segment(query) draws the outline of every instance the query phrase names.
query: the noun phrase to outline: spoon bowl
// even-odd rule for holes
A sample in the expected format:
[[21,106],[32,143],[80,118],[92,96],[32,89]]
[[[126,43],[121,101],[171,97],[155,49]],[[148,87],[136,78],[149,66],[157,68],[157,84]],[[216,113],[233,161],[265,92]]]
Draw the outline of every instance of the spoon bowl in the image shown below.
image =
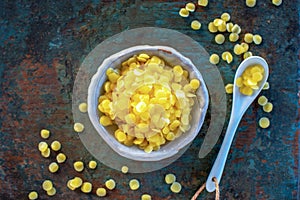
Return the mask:
[[[228,126],[223,142],[213,166],[206,182],[206,189],[208,192],[212,192],[216,189],[213,180],[214,176],[217,180],[219,184],[221,179],[221,178],[225,165],[229,150],[237,128],[240,121],[243,115],[247,109],[256,98],[262,89],[268,78],[269,72],[269,68],[267,63],[262,57],[256,56],[251,56],[243,61],[239,66],[236,72],[234,80],[233,93],[233,98],[231,114]],[[253,95],[249,96],[242,94],[236,84],[237,78],[240,77],[247,67],[257,64],[260,65],[264,68],[264,72],[262,80],[259,83],[259,88],[253,91]]]

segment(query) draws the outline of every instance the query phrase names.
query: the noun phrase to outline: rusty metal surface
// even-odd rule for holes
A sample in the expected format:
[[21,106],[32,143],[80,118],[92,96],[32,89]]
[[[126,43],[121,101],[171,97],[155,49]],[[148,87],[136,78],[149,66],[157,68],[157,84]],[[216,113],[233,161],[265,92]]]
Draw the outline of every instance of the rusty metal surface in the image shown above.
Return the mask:
[[[69,2],[53,1],[2,1],[0,16],[0,47],[1,51],[0,68],[0,138],[1,142],[0,157],[0,199],[26,199],[30,190],[38,190],[41,199],[49,199],[40,186],[44,179],[52,179],[58,192],[52,199],[99,199],[94,194],[97,187],[103,186],[105,179],[114,178],[117,183],[116,189],[108,192],[108,196],[102,199],[140,199],[141,193],[150,193],[154,199],[190,199],[199,186],[204,183],[219,149],[222,137],[209,155],[202,159],[197,159],[203,137],[211,119],[207,119],[200,134],[183,156],[167,167],[154,172],[139,174],[123,174],[98,162],[97,170],[86,169],[83,173],[74,172],[72,165],[75,160],[82,160],[86,163],[93,158],[82,144],[78,136],[72,129],[73,119],[71,106],[73,84],[80,65],[89,52],[105,39],[124,30],[147,26],[154,26],[177,30],[189,36],[201,44],[210,53],[221,53],[232,48],[232,44],[227,42],[223,45],[213,44],[214,35],[207,31],[208,22],[219,16],[225,11],[230,13],[233,21],[241,26],[244,33],[249,31],[263,35],[263,43],[259,46],[251,45],[252,52],[265,58],[270,66],[270,89],[263,92],[275,106],[271,113],[264,113],[259,105],[255,103],[248,109],[238,129],[225,169],[220,187],[221,191],[221,199],[297,199],[299,179],[299,42],[299,1],[285,1],[277,8],[268,1],[257,1],[255,8],[246,8],[244,1],[211,1],[208,7],[198,9],[187,20],[178,16],[178,11],[187,2],[177,1],[127,1],[73,1]],[[50,162],[55,160],[55,152],[48,159],[42,158],[37,148],[38,142],[42,140],[38,135],[41,128],[48,128],[52,133],[47,142],[58,140],[62,143],[62,151],[68,155],[67,163],[62,164],[58,174],[50,174],[47,169]],[[79,191],[71,191],[66,186],[67,180],[77,175],[94,184],[93,194],[84,194]],[[234,57],[234,62],[230,65],[221,62],[218,66],[225,83],[232,82],[236,66],[241,61],[241,57]],[[173,194],[163,180],[164,174],[174,172],[184,189],[178,194]],[[271,127],[264,130],[257,127],[257,120],[265,115],[271,119]],[[141,181],[141,189],[132,192],[128,186],[128,182],[132,177]],[[202,23],[202,29],[198,31],[190,30],[189,23],[194,19],[199,19]],[[214,199],[214,194],[204,192],[198,199]],[[228,95],[228,112],[232,96]]]

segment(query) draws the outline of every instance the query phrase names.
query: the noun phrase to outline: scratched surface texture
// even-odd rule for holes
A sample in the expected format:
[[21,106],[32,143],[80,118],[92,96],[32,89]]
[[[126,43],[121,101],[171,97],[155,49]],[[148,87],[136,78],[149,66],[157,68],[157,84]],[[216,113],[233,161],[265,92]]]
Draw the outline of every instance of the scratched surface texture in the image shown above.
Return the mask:
[[[275,106],[271,113],[264,113],[256,102],[248,109],[239,127],[230,152],[220,187],[222,199],[295,199],[299,198],[299,115],[299,1],[285,0],[279,8],[266,1],[258,0],[255,8],[246,8],[244,1],[210,1],[209,6],[205,8],[198,8],[189,18],[184,19],[178,16],[179,9],[185,5],[185,1],[163,1],[159,0],[135,1],[124,0],[120,1],[77,0],[69,1],[16,1],[2,0],[0,8],[0,115],[0,200],[27,199],[27,194],[32,190],[38,191],[40,199],[97,199],[94,188],[103,186],[104,181],[109,178],[115,179],[118,186],[103,199],[140,199],[141,194],[149,192],[155,200],[178,199],[190,199],[199,186],[204,183],[218,151],[224,135],[225,128],[216,146],[204,159],[198,159],[198,154],[205,131],[211,119],[207,118],[205,125],[197,138],[183,156],[167,167],[157,171],[143,174],[129,174],[125,175],[98,162],[97,170],[86,169],[83,173],[76,173],[71,166],[75,160],[82,160],[86,163],[93,158],[84,147],[79,138],[72,130],[73,119],[71,105],[73,83],[80,65],[89,52],[102,41],[115,34],[128,29],[147,26],[161,27],[177,30],[189,36],[201,44],[210,53],[221,53],[232,48],[232,44],[227,41],[224,45],[216,45],[213,41],[215,36],[207,31],[207,23],[220,15],[225,11],[231,13],[231,20],[242,27],[242,33],[250,32],[261,34],[264,42],[259,46],[251,45],[252,52],[265,58],[270,66],[270,89],[263,92]],[[49,159],[42,158],[37,148],[40,128],[48,128],[52,133],[47,142],[58,140],[62,142],[62,150],[68,157],[66,163],[62,164],[57,174],[48,173],[48,164],[56,158],[53,152]],[[94,184],[93,194],[84,194],[79,191],[71,191],[66,186],[67,179],[78,176]],[[229,65],[221,62],[218,67],[226,84],[232,82],[235,70],[242,58],[234,56],[234,62]],[[170,172],[175,173],[183,188],[179,194],[173,194],[163,180],[164,175]],[[40,188],[44,179],[52,179],[57,190],[57,194],[51,198]],[[268,116],[272,122],[270,128],[261,130],[256,123],[261,116]],[[135,177],[141,181],[141,188],[136,191],[129,191],[128,181]],[[194,19],[199,19],[203,25],[200,31],[190,30],[189,23]],[[214,199],[214,193],[203,192],[198,199]],[[231,96],[228,94],[228,113],[230,110]]]

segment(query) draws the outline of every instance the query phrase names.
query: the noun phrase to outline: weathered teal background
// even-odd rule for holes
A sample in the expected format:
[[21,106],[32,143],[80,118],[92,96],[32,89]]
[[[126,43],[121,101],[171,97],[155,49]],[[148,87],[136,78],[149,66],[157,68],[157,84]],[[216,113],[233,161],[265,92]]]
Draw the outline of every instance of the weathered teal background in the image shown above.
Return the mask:
[[[95,187],[103,186],[104,181],[108,178],[114,178],[117,182],[117,188],[109,193],[105,199],[139,199],[141,194],[145,192],[150,193],[154,199],[190,199],[199,186],[205,181],[222,141],[222,136],[214,149],[206,158],[199,160],[197,157],[203,136],[203,131],[184,155],[173,164],[161,170],[145,174],[124,175],[99,163],[97,171],[87,170],[82,175],[73,171],[72,162],[81,158],[86,163],[92,158],[72,129],[71,95],[74,79],[81,63],[87,54],[103,40],[124,30],[147,26],[154,26],[177,30],[191,37],[205,47],[209,53],[221,53],[232,48],[233,44],[227,42],[223,45],[218,45],[213,42],[214,35],[207,32],[207,23],[219,16],[225,11],[231,13],[232,21],[241,25],[243,32],[257,33],[263,35],[263,43],[259,46],[251,45],[252,52],[265,58],[270,66],[270,90],[263,92],[275,106],[272,113],[263,113],[261,107],[255,103],[247,111],[240,125],[230,153],[221,183],[221,199],[297,199],[299,179],[299,46],[299,1],[284,1],[280,7],[276,7],[268,1],[257,0],[257,5],[253,8],[246,8],[244,1],[210,1],[209,6],[205,8],[198,7],[196,12],[186,19],[179,17],[177,12],[188,2],[180,1],[59,1],[1,1],[0,14],[0,78],[0,114],[1,147],[0,152],[0,199],[25,199],[30,190],[37,190],[42,200],[48,198],[41,188],[42,181],[47,178],[52,179],[58,194],[51,199],[97,199],[96,195],[88,195],[68,190],[65,182],[74,176],[82,176],[84,180],[91,181]],[[47,169],[49,163],[55,158],[53,154],[50,159],[43,159],[36,148],[39,141],[39,130],[44,127],[53,131],[49,142],[56,139],[63,143],[62,151],[68,155],[68,159],[57,174],[50,174]],[[179,181],[184,186],[180,194],[172,194],[162,179],[167,172],[175,172]],[[221,62],[218,66],[226,84],[232,81],[235,69],[242,59],[235,57],[232,65]],[[257,127],[257,120],[265,115],[271,119],[271,127],[264,130]],[[126,183],[132,178],[139,178],[142,187],[137,191],[130,191]],[[198,19],[204,24],[200,31],[190,30],[189,23],[194,19]],[[214,194],[204,192],[198,199],[214,199]],[[228,95],[228,107],[230,108],[230,95]],[[203,130],[209,125],[208,118]]]

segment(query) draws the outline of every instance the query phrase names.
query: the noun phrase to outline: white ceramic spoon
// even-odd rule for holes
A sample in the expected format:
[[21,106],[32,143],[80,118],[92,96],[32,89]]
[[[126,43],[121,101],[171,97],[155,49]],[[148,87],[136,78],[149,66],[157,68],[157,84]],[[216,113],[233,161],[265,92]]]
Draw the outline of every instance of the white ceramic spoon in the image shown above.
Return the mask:
[[[249,106],[256,98],[260,92],[264,85],[267,79],[269,74],[269,70],[267,62],[262,58],[258,56],[251,56],[243,61],[238,68],[236,72],[234,80],[233,97],[232,107],[230,120],[228,126],[222,145],[210,173],[206,182],[206,189],[208,192],[212,192],[216,189],[215,184],[212,179],[216,177],[219,184],[221,179],[224,168],[230,147],[239,123],[243,115]],[[244,70],[249,66],[256,64],[260,64],[264,69],[264,77],[259,84],[259,89],[255,90],[251,96],[247,96],[240,93],[239,89],[236,85],[236,81],[238,77],[240,77]]]

